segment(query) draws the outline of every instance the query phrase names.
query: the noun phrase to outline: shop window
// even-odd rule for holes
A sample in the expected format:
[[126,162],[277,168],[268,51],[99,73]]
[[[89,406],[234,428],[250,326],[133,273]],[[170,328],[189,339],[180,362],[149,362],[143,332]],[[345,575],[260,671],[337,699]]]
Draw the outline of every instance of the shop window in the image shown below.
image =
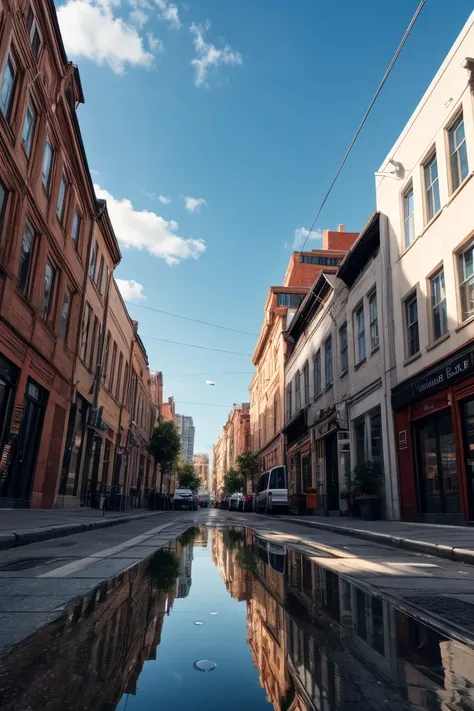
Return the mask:
[[418,314],[417,295],[414,293],[404,301],[405,320],[407,357],[410,357],[418,353],[420,349],[418,319]]
[[430,280],[431,311],[432,337],[434,341],[438,339],[448,331],[447,312],[446,295],[445,288],[444,269],[440,269]]

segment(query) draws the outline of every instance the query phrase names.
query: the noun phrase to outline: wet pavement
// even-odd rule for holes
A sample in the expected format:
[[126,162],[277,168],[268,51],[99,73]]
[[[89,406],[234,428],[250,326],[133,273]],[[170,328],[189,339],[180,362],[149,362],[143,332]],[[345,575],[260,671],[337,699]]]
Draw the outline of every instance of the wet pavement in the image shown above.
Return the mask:
[[[122,568],[119,574],[112,573],[64,608],[63,615],[8,653],[0,667],[0,708],[12,711],[62,711],[165,710],[254,711],[274,708],[280,711],[395,710],[464,711],[474,708],[474,606],[459,598],[454,612],[452,598],[426,595],[423,601],[415,588],[403,595],[398,606],[383,591],[373,595],[348,572],[330,566],[335,554],[320,541],[317,556],[312,547],[290,536],[273,533],[274,524],[259,518],[241,519],[244,525],[231,527],[210,516],[207,525],[195,525],[157,550],[158,545],[136,546],[142,558]],[[442,629],[455,611],[464,624],[463,634],[445,634]],[[42,579],[46,584],[72,581]],[[413,614],[406,612],[414,595]]]

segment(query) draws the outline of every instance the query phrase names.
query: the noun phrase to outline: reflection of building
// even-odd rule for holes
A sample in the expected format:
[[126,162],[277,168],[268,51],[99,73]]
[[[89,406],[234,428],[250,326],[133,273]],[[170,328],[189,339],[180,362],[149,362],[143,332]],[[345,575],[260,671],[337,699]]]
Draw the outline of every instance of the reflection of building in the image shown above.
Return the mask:
[[184,464],[193,464],[194,448],[194,443],[195,429],[192,417],[176,414],[175,419],[178,430],[181,440],[181,457]]
[[186,598],[189,594],[192,582],[192,572],[193,550],[193,541],[184,546],[182,549],[179,572],[176,584],[176,598]]
[[155,588],[148,572],[148,561],[143,561],[109,583],[103,583],[74,605],[74,613],[39,631],[2,661],[2,709],[10,711],[20,708],[47,708],[51,711],[71,711],[116,709],[122,695],[136,693],[138,678],[145,662],[156,657],[156,649],[160,642],[163,623],[168,606],[167,593]]

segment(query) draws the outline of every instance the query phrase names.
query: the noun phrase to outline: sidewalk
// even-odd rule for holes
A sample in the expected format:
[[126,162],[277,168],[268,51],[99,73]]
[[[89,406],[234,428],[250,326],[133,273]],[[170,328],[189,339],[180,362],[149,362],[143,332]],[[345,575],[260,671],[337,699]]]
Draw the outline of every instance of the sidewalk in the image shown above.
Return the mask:
[[86,508],[75,508],[73,509],[0,509],[0,549],[5,549],[45,540],[126,523],[133,520],[159,515],[162,511],[151,512],[147,509],[134,509],[123,512],[106,512],[104,517],[102,510]]
[[470,527],[389,521],[365,521],[348,518],[330,518],[288,516],[283,519],[302,525],[325,530],[366,540],[382,545],[395,547],[474,565],[474,528]]

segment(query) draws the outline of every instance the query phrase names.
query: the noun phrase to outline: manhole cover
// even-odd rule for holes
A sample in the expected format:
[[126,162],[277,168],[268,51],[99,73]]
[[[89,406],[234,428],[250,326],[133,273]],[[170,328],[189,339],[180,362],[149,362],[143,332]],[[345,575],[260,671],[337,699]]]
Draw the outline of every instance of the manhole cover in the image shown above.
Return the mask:
[[196,670],[203,672],[210,672],[214,670],[217,666],[218,665],[214,662],[210,660],[206,659],[202,659],[195,662],[193,665]]
[[405,599],[410,602],[424,608],[424,610],[438,616],[448,618],[450,622],[461,625],[466,628],[474,629],[474,605],[465,601],[452,597],[442,596],[413,595],[415,596],[406,596]]
[[24,558],[8,562],[0,565],[0,571],[19,571],[37,567],[46,563],[51,562],[55,559],[51,558],[36,558],[30,559]]

